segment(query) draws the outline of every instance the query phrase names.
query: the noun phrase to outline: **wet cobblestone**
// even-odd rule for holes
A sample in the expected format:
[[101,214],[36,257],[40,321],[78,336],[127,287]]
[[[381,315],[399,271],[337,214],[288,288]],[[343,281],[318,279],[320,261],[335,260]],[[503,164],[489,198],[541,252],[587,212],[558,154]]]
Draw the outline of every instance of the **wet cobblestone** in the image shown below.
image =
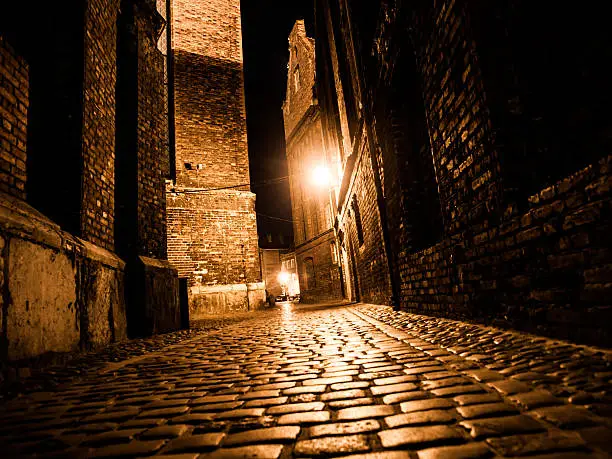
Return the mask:
[[42,391],[26,390],[18,397],[0,403],[0,449],[5,457],[251,457],[274,458],[305,457],[422,458],[501,457],[609,457],[612,426],[610,417],[610,352],[511,332],[398,312],[390,308],[367,305],[320,308],[287,305],[264,313],[256,319],[130,343],[118,359],[81,360],[80,379],[67,379]]

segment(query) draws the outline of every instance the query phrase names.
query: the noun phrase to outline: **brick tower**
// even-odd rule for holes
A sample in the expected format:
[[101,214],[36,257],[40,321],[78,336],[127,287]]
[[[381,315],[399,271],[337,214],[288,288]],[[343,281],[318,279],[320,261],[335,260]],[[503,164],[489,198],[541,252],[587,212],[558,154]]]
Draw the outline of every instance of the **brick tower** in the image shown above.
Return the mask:
[[175,180],[168,190],[168,247],[169,259],[179,271],[179,277],[187,280],[191,318],[203,313],[213,313],[257,308],[263,304],[264,290],[259,266],[255,204],[255,195],[250,191],[244,92],[241,23],[239,0],[174,0],[172,15],[173,33],[171,46],[173,50],[175,133]]

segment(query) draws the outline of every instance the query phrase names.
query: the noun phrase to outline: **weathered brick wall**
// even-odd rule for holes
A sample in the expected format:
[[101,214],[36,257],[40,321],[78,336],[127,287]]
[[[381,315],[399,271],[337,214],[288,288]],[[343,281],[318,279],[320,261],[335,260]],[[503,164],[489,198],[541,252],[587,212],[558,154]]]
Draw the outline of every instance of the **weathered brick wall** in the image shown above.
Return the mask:
[[114,168],[115,154],[115,107],[117,15],[119,0],[92,0],[87,3],[85,18],[85,62],[83,88],[82,195],[81,216],[81,234],[83,238],[109,250],[114,250],[114,192],[115,172]]
[[[167,198],[168,226],[168,258],[182,277],[188,277],[191,289],[190,306],[194,312],[218,312],[251,307],[254,296],[263,296],[260,273],[255,210],[255,196],[249,190],[249,170],[246,132],[240,4],[239,0],[174,0],[173,5],[173,34],[176,168],[176,192]],[[182,194],[186,187],[201,188],[194,193]],[[254,284],[247,292],[246,282]]]
[[[310,107],[315,104],[313,89],[315,82],[315,74],[314,61],[315,57],[314,40],[306,36],[304,20],[297,20],[289,36],[289,57],[287,81],[286,95],[283,107],[285,137],[288,138],[300,122]],[[296,78],[298,81],[296,86]]]
[[244,96],[241,25],[239,1],[215,0],[176,0],[173,4],[173,42],[175,69],[176,167],[177,184],[184,186],[205,187],[219,187],[249,183],[249,173],[246,136],[246,114]]
[[443,216],[447,233],[455,233],[475,222],[485,219],[498,209],[501,186],[499,182],[499,164],[492,140],[490,117],[485,98],[475,45],[471,30],[467,1],[445,0],[434,6],[416,8],[398,13],[398,17],[409,17],[413,27],[417,61],[423,85],[423,94]]
[[513,211],[507,212],[501,225],[475,228],[474,232],[449,239],[423,251],[412,254],[401,270],[403,306],[415,312],[479,320],[585,342],[611,344],[612,338],[609,328],[601,325],[612,320],[612,309],[609,304],[612,275],[612,258],[610,233],[612,157],[607,157],[531,197],[529,211],[523,214]]
[[257,231],[254,207],[256,198],[252,193],[230,190],[212,193],[198,193],[170,192],[167,197],[168,211],[168,257],[179,272],[179,277],[189,277],[189,286],[235,284],[260,281],[259,257],[257,243]]
[[481,68],[488,105],[490,109],[503,176],[504,199],[519,204],[525,210],[528,196],[599,159],[603,153],[612,151],[612,119],[607,116],[612,99],[612,93],[609,89],[609,63],[612,59],[612,34],[605,15],[592,14],[597,2],[588,2],[579,8],[557,8],[553,1],[528,2],[523,0],[512,0],[504,2],[469,2],[470,21],[478,50],[478,62]]
[[[353,188],[349,190],[349,197],[344,207],[344,214],[341,218],[341,228],[345,234],[344,238],[350,238],[344,244],[348,251],[353,250],[357,268],[358,283],[362,301],[380,304],[388,304],[391,294],[388,266],[384,247],[379,210],[377,204],[376,188],[374,180],[374,173],[368,150],[367,141],[363,139],[360,156],[357,160]],[[351,204],[353,195],[357,201],[360,215],[363,235],[363,244],[359,243],[354,211]]]
[[320,118],[315,110],[292,137],[286,148],[292,208],[295,244],[299,245],[315,237],[331,227],[328,185],[316,185],[314,178],[315,168],[326,164]]
[[28,98],[28,66],[24,59],[17,54],[4,38],[0,34],[0,172],[0,190],[25,200],[27,124]]
[[[312,241],[297,249],[295,253],[297,263],[298,275],[300,285],[301,301],[308,303],[329,300],[342,299],[342,292],[340,280],[340,273],[337,262],[334,261],[331,244],[335,241],[334,232],[330,230]],[[305,283],[306,267],[304,259],[311,258],[314,270],[314,276]]]
[[165,180],[169,174],[169,159],[167,133],[168,123],[165,100],[166,96],[164,84],[164,57],[157,48],[157,37],[162,25],[158,18],[148,11],[136,16],[138,52],[138,171],[138,241],[140,254],[152,257],[165,259],[167,255],[166,244],[166,211]]
[[316,184],[315,171],[323,166],[333,175],[335,170],[324,144],[320,109],[314,92],[315,76],[315,58],[314,41],[307,37],[304,22],[300,20],[295,24],[289,37],[289,61],[285,102],[283,108],[286,142],[286,151],[288,166],[294,228],[294,237],[302,302],[312,302],[343,298],[338,265],[333,262],[330,244],[334,239],[331,220],[330,187],[333,183]]

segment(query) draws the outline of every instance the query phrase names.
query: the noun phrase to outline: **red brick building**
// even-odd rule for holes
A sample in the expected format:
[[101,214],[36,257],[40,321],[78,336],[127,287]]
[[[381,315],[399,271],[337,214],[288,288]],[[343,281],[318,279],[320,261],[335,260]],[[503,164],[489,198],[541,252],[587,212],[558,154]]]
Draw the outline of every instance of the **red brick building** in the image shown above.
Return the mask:
[[180,327],[177,272],[166,260],[165,181],[169,171],[164,73],[165,49],[158,44],[165,25],[166,4],[147,0],[94,0],[86,2],[49,4],[8,3],[0,10],[0,267],[0,322],[0,362],[25,368],[42,357],[95,348],[131,336],[174,330]]
[[238,0],[174,0],[172,13],[173,87],[175,139],[174,177],[168,188],[168,258],[178,270],[180,277],[187,279],[191,315],[259,308],[264,302],[264,289],[260,272],[254,194],[250,191],[244,92],[240,5]]
[[[336,162],[332,159],[338,155],[335,146],[328,147],[323,140],[323,134],[315,83],[315,67],[314,40],[306,36],[304,20],[298,20],[289,37],[289,60],[286,96],[283,106],[286,146],[293,219],[295,253],[302,301],[309,302],[343,298],[341,272],[336,253],[336,246],[333,225],[332,201],[338,170],[329,168]],[[329,174],[329,183],[324,180],[318,185],[313,175],[318,174],[322,175]]]
[[435,2],[362,2],[355,0],[315,1],[317,93],[326,145],[338,145],[341,179],[336,204],[338,241],[346,268],[347,290],[363,301],[394,304],[413,312],[474,320],[592,343],[612,343],[610,328],[602,325],[612,320],[610,296],[611,275],[610,180],[612,121],[608,110],[612,97],[606,76],[612,48],[610,27],[588,7],[566,10],[550,2],[527,4],[519,1],[483,3],[454,0]]

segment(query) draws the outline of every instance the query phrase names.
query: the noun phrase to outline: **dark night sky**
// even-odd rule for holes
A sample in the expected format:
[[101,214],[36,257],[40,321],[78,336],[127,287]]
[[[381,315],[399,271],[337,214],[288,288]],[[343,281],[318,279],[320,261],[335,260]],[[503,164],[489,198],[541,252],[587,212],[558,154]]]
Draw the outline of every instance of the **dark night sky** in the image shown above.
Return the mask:
[[297,19],[305,19],[307,28],[312,37],[313,0],[241,0],[245,81],[249,154],[252,189],[257,195],[258,229],[260,235],[270,232],[284,232],[287,237],[292,231],[290,223],[263,216],[262,214],[287,220],[291,219],[291,209],[288,184],[286,180],[274,185],[257,185],[265,181],[287,175],[283,122],[281,109],[285,94],[288,57],[288,35]]

